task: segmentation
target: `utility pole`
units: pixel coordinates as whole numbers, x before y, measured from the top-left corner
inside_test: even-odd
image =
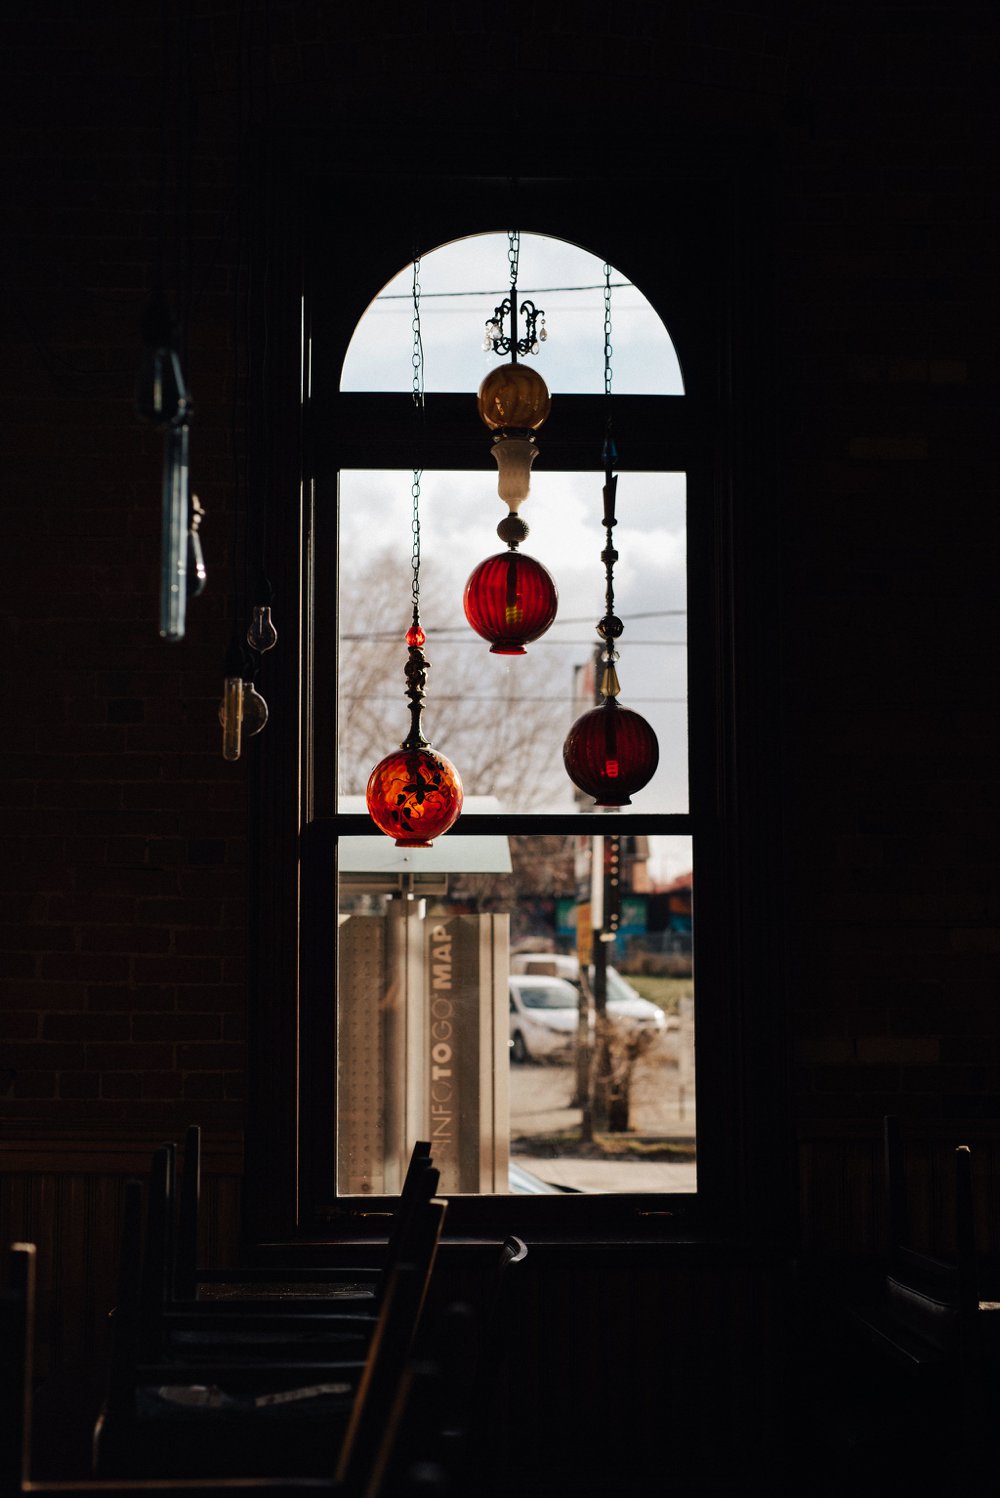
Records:
[[[593,836],[591,842],[591,903],[593,978],[592,986],[595,1016],[595,1040],[591,1074],[590,1101],[591,1138],[594,1132],[607,1132],[609,1127],[609,1099],[611,1076],[611,1052],[606,1010],[607,986],[606,982],[607,948],[604,940],[605,908],[605,889],[604,866],[605,838],[599,834]]]

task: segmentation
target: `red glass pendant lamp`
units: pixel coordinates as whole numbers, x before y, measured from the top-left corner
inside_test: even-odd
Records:
[[[519,305],[526,324],[526,337],[516,338],[518,304],[516,283],[519,234],[510,232],[511,292],[487,323],[484,349],[511,354],[511,361],[492,370],[481,383],[477,399],[478,415],[493,434],[492,452],[499,470],[498,492],[509,511],[496,529],[507,550],[488,558],[474,569],[465,586],[463,601],[467,621],[480,636],[490,642],[491,654],[520,655],[550,627],[556,617],[558,598],[553,578],[541,563],[517,550],[529,531],[517,510],[529,492],[531,467],[538,453],[535,434],[550,414],[551,398],[544,381],[534,368],[518,362],[518,354],[537,353],[540,341],[545,339],[544,316],[529,300]],[[510,313],[513,332],[509,338],[503,334],[504,319]]]
[[[631,796],[650,782],[659,762],[658,740],[652,728],[642,716],[618,703],[620,684],[616,668],[619,653],[615,644],[625,629],[622,621],[614,614],[613,567],[619,556],[612,543],[617,479],[610,470],[615,450],[609,434],[605,444],[606,476],[604,491],[604,522],[607,543],[602,554],[606,572],[606,614],[595,626],[604,643],[600,646],[602,704],[583,714],[573,725],[563,745],[564,763],[569,777],[579,789],[594,797],[596,805],[604,807],[631,805]]]
[[[616,665],[620,655],[615,645],[625,627],[614,611],[613,568],[619,556],[613,545],[617,478],[612,472],[616,454],[609,414],[604,441],[605,481],[603,492],[606,541],[602,554],[606,583],[605,614],[595,627],[603,642],[600,648],[601,673],[599,687],[604,702],[581,716],[571,728],[563,747],[564,764],[571,780],[584,793],[593,796],[598,807],[630,806],[631,796],[649,783],[658,767],[659,751],[655,731],[641,715],[619,704],[620,685]],[[610,400],[611,388],[611,266],[605,263],[605,394]]]
[[[611,532],[616,522],[614,510],[617,479],[610,470],[613,447],[609,440],[606,446],[608,466],[604,491],[604,522],[607,540],[602,557],[606,570],[606,612],[595,628],[602,639],[600,692],[604,702],[581,716],[571,728],[563,747],[564,764],[571,780],[580,790],[594,797],[596,806],[609,807],[631,805],[631,795],[642,789],[652,778],[658,765],[659,751],[655,732],[641,715],[617,702],[621,690],[616,667],[619,654],[615,644],[625,627],[614,612],[613,567],[619,556],[611,541]]]
[[[568,775],[575,785],[593,797],[597,806],[621,806],[631,804],[631,795],[648,784],[658,765],[658,741],[648,722],[633,710],[621,706],[614,696],[607,696],[602,705],[580,716],[564,742],[564,761]]]
[[[611,537],[616,521],[615,509],[617,478],[612,471],[616,456],[610,415],[607,420],[604,445],[605,483],[603,492],[606,541],[602,557],[605,567],[606,584],[605,615],[595,626],[602,640],[600,692],[604,702],[581,716],[571,728],[563,747],[564,763],[569,777],[580,790],[593,797],[597,806],[610,807],[631,805],[631,796],[649,783],[656,771],[659,755],[657,737],[646,719],[618,702],[620,687],[616,666],[619,655],[616,644],[625,627],[614,611],[613,569],[618,557]],[[604,371],[605,395],[611,401],[611,266],[605,263]]]
[[[399,747],[376,764],[369,777],[366,793],[367,810],[375,824],[401,848],[427,848],[433,839],[448,831],[461,813],[463,802],[462,780],[454,764],[434,748],[423,733],[421,721],[429,662],[423,652],[426,637],[419,618],[420,522],[419,505],[421,470],[414,469],[412,489],[412,622],[406,633],[407,659],[404,671],[411,718],[409,733]],[[423,362],[419,318],[419,257],[415,257],[413,270],[414,332],[413,363],[414,375],[413,392],[415,409],[423,406]]]

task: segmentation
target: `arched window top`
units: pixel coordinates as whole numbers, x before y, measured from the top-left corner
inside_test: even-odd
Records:
[[[485,322],[510,291],[507,233],[485,233],[457,240],[424,254],[420,263],[421,313],[425,390],[429,393],[475,389],[497,361],[497,354],[483,349]],[[525,232],[521,234],[517,286],[519,303],[527,297],[544,313],[548,336],[537,356],[530,356],[553,394],[604,393],[605,311],[605,271],[602,259],[568,241]],[[612,266],[611,343],[612,391],[617,395],[679,395],[684,389],[678,357],[662,319],[639,289]],[[409,391],[412,387],[412,266],[407,265],[381,290],[355,328],[341,372],[342,391]]]

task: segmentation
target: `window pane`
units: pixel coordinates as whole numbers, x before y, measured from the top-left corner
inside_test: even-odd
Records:
[[[422,481],[420,599],[429,662],[424,730],[432,744],[457,765],[467,796],[492,796],[504,812],[559,813],[594,804],[576,795],[563,766],[562,747],[571,725],[595,701],[592,670],[598,638],[594,626],[605,610],[601,475],[544,473],[542,454],[521,512],[531,530],[522,550],[547,566],[559,594],[555,624],[520,656],[495,655],[465,619],[462,601],[465,584],[475,565],[503,550],[494,529],[504,510],[491,473],[424,473]],[[340,526],[338,798],[363,795],[371,769],[403,740],[409,725],[404,676],[406,630],[410,623],[410,475],[396,471],[355,471],[341,474]],[[658,737],[660,762],[652,781],[632,798],[636,811],[679,813],[688,810],[686,527],[684,474],[626,474],[619,477],[616,528],[615,609],[626,625],[619,644],[620,703],[645,717]]]
[[[395,1192],[413,1139],[431,1138],[444,1192],[466,1194],[556,1190],[643,1192],[695,1190],[694,1001],[691,950],[692,851],[689,838],[645,838],[503,837],[442,838],[433,848],[400,850],[378,837],[343,838],[340,847],[337,1190],[346,1195]],[[592,940],[594,916],[615,936],[603,944]],[[600,957],[604,956],[604,1020],[601,1016]]]
[[[420,312],[427,392],[476,390],[499,356],[482,348],[485,323],[510,292],[507,235],[494,233],[465,238],[425,254],[420,264]],[[604,264],[597,256],[564,241],[522,233],[518,275],[518,301],[527,298],[546,314],[547,338],[532,361],[553,393],[604,393]],[[409,391],[412,385],[412,266],[407,266],[382,290],[359,323],[345,358],[340,387],[346,391]],[[665,326],[641,292],[613,268],[611,319],[613,389],[616,394],[682,394],[683,388],[677,357]]]

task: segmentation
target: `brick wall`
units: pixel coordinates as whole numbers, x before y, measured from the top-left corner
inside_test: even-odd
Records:
[[[246,121],[334,128],[337,151],[356,156],[374,129],[413,161],[457,118],[489,137],[490,168],[530,167],[532,140],[574,124],[581,160],[589,137],[681,162],[694,142],[754,140],[774,165],[773,218],[760,222],[773,247],[773,331],[774,579],[779,651],[773,744],[782,792],[773,992],[789,1011],[796,1123],[806,1137],[853,1126],[874,1132],[882,1110],[985,1120],[1000,1113],[1000,1046],[994,993],[998,964],[997,697],[992,659],[997,528],[994,109],[995,14],[988,3],[875,7],[690,4],[530,7],[513,85],[495,9],[470,5],[344,7],[191,0],[184,58],[190,65],[189,378],[195,400],[191,480],[204,505],[209,590],[190,605],[187,638],[174,646],[157,639],[159,439],[133,416],[130,398],[143,305],[156,269],[164,146],[161,82],[183,19],[171,14],[166,48],[158,11],[108,2],[85,8],[46,3],[2,22],[4,128],[0,141],[10,211],[2,221],[5,623],[3,678],[0,1030],[7,1125],[240,1126],[245,1082],[247,776],[273,725],[232,765],[222,761],[216,712],[230,624],[233,499],[245,497],[247,441],[239,419],[247,346],[247,206],[235,144]],[[651,233],[661,207],[650,177]]]

